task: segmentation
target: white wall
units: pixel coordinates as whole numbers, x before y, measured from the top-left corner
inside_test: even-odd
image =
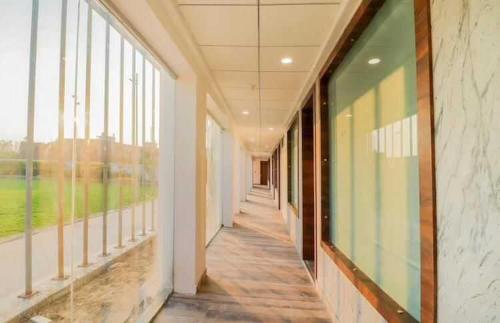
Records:
[[[233,173],[233,177],[232,198],[232,216],[230,225],[228,221],[223,224],[226,226],[232,226],[233,224],[233,219],[234,215],[239,214],[240,210],[240,192],[241,184],[240,186],[241,177],[240,164],[241,160],[240,155],[240,151],[241,147],[237,139],[238,138],[233,138],[233,147],[232,152],[233,168],[232,166]]]
[[[253,186],[253,178],[252,163],[252,159],[251,155],[247,152],[246,153],[246,161],[245,168],[246,176],[246,180],[245,185],[246,183],[246,193],[247,193],[251,191]]]
[[[174,290],[179,293],[192,294],[196,293],[197,285],[205,270],[205,210],[206,200],[205,191],[206,155],[205,141],[206,93],[202,84],[196,81],[194,77],[185,76],[177,78],[175,94],[175,148],[174,152],[175,164],[175,182],[174,265]]]
[[[234,155],[233,151],[235,146],[235,141],[229,131],[224,131],[222,139],[223,146],[222,161],[222,222],[224,226],[228,227],[232,227],[233,223],[233,219],[234,211],[233,206],[234,200],[233,191],[233,184],[235,188],[236,187],[235,183],[233,167],[238,164],[235,164]],[[237,183],[237,177],[236,179],[236,185]]]

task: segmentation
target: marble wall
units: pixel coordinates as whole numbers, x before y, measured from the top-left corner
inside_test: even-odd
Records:
[[[433,34],[437,181],[438,225],[438,322],[500,322],[500,0],[433,0],[431,9]]]

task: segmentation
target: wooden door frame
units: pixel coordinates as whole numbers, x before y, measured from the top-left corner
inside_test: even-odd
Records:
[[[302,189],[302,193],[299,199],[299,203],[302,211],[302,254],[303,260],[314,260],[314,266],[312,275],[315,280],[317,276],[317,239],[316,202],[316,190],[315,147],[314,115],[315,95],[315,91],[311,90],[301,109],[299,140],[301,153],[299,157],[302,171],[299,180],[299,184]],[[312,237],[309,231],[305,229],[312,226]]]

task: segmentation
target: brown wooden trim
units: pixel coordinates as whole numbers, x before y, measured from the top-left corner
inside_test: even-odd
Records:
[[[430,5],[429,0],[415,0],[415,19],[417,62],[418,128],[420,191],[420,214],[421,246],[421,321],[427,323],[433,323],[437,321],[437,245],[436,238],[437,234],[436,209],[436,192],[434,131],[432,61],[432,48],[430,14]]]
[[[430,7],[429,0],[415,0],[415,19],[417,62],[417,76],[419,152],[420,190],[421,259],[421,321],[427,323],[437,322],[437,271],[436,212],[434,137],[432,58],[430,14]],[[320,76],[320,112],[321,198],[321,244],[323,249],[365,297],[379,312],[385,319],[391,322],[416,322],[406,311],[399,315],[397,303],[372,281],[359,269],[354,270],[354,264],[330,243],[330,238],[329,143],[328,98],[327,84],[329,79],[382,6],[386,0],[363,0],[322,70]]]
[[[324,251],[329,257],[361,293],[388,322],[403,322],[414,323],[418,321],[402,308],[372,280],[361,270],[357,268],[353,262],[331,243],[322,240],[321,246]]]
[[[294,127],[299,127],[299,117],[298,112],[294,117],[287,132],[287,197],[288,195],[287,201],[290,206],[292,199],[291,170],[291,160],[292,156],[291,147],[291,133]],[[297,178],[299,178],[299,166],[297,163]],[[293,206],[295,210],[299,206]],[[299,216],[298,212],[296,212],[296,216]],[[299,144],[297,141],[297,148]],[[297,157],[298,162],[298,156]]]
[[[314,139],[313,96],[311,95],[301,110],[301,125],[300,138],[302,173],[300,184],[302,188],[302,193],[300,198],[300,202],[302,206],[302,259],[315,262],[316,236],[315,223],[315,205],[314,182]],[[313,273],[315,277],[315,268],[310,268]]]

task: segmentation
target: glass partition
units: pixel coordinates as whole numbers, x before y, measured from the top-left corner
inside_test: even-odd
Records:
[[[332,243],[340,250],[392,298],[416,318],[420,319],[420,281],[419,178],[417,139],[418,126],[417,119],[415,26],[413,0],[387,0],[383,6],[330,79],[328,87],[330,130],[330,169],[331,231]]]
[[[173,92],[174,82],[146,48],[141,45],[116,18],[96,1],[72,0],[6,0],[0,2],[0,132],[0,258],[10,260],[2,263],[2,282],[0,286],[0,320],[8,320],[20,315],[28,320],[31,316],[40,315],[55,321],[101,322],[139,321],[168,295],[172,285],[166,251],[173,238],[158,202],[160,141],[163,111],[171,108],[172,98],[165,96]]]

